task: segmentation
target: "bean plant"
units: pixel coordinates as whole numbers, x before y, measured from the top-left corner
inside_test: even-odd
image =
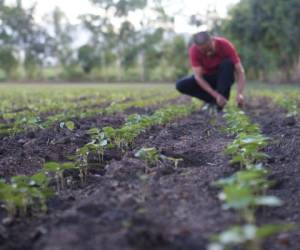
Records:
[[[275,184],[268,180],[269,171],[265,169],[261,161],[267,158],[268,155],[260,151],[269,144],[269,139],[261,134],[259,127],[251,122],[243,111],[230,110],[225,115],[228,127],[226,131],[236,135],[235,140],[225,149],[225,153],[230,155],[232,158],[230,162],[231,164],[239,163],[242,169],[229,177],[218,180],[214,185],[223,189],[219,194],[219,198],[224,202],[223,209],[232,209],[238,212],[240,219],[246,224],[234,226],[222,232],[217,236],[213,238],[213,243],[209,246],[208,250],[228,250],[237,245],[243,245],[243,249],[256,250],[262,250],[262,240],[276,233],[293,228],[291,225],[268,225],[256,226],[256,211],[258,207],[263,206],[275,207],[284,204],[277,196],[266,195],[268,188]]]
[[[3,180],[0,181],[0,200],[4,202],[4,207],[8,213],[11,217],[18,215],[22,216],[26,216],[30,209],[33,214],[34,211],[38,211],[47,212],[47,205],[46,203],[47,199],[53,195],[52,191],[48,187],[50,179],[43,172],[39,172],[32,176],[16,176],[11,178],[11,182],[9,184]]]
[[[66,163],[49,162],[45,164],[44,163],[43,169],[46,174],[52,174],[54,177],[56,181],[57,187],[57,191],[59,192],[63,189],[64,189],[65,184],[64,173],[65,170],[74,169],[76,168],[75,164],[74,164],[70,162]]]
[[[151,148],[142,148],[135,153],[135,157],[139,158],[147,162],[148,165],[153,166],[158,163],[161,163],[172,162],[173,165],[174,163],[174,167],[177,168],[179,163],[180,162],[184,160],[180,158],[169,157],[162,154],[154,147]]]

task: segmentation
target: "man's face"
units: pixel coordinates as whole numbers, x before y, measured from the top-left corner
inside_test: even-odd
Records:
[[[212,40],[211,40],[205,44],[201,45],[197,45],[200,50],[201,50],[201,52],[207,56],[210,56],[214,55],[215,51],[215,49],[214,44]]]

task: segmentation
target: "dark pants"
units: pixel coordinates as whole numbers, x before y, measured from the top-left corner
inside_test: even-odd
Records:
[[[217,73],[210,75],[204,75],[203,78],[209,83],[212,88],[222,95],[228,100],[230,96],[230,89],[234,82],[234,66],[233,62],[229,59],[224,59],[220,65]],[[198,85],[193,74],[192,76],[182,78],[176,82],[176,89],[181,93],[195,97],[209,103],[215,103],[215,99],[208,93]]]

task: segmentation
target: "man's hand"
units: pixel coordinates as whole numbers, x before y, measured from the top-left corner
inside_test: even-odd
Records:
[[[244,97],[243,92],[245,87],[246,81],[245,76],[245,72],[242,64],[241,63],[237,63],[236,65],[235,63],[235,71],[237,75],[237,93],[236,100],[237,104],[239,107],[243,107],[244,105]]]
[[[242,94],[237,94],[236,99],[236,101],[239,108],[240,106],[240,108],[244,106],[244,95]]]
[[[223,96],[221,94],[217,93],[215,98],[216,100],[217,105],[221,107],[222,108],[226,105],[227,101],[227,99]]]

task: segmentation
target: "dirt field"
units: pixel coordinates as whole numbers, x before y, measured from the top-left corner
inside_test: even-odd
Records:
[[[154,126],[136,138],[132,149],[126,152],[112,150],[105,152],[103,164],[99,167],[90,169],[87,184],[81,185],[76,171],[65,172],[65,177],[73,176],[72,183],[48,202],[48,213],[9,220],[5,219],[7,215],[4,209],[0,209],[0,220],[5,221],[0,226],[0,250],[94,250],[102,249],[109,250],[197,250],[206,249],[211,236],[239,221],[232,210],[222,210],[222,205],[218,198],[218,189],[210,184],[217,180],[233,174],[237,169],[229,165],[229,158],[222,151],[234,138],[221,132],[226,123],[221,115],[212,118],[199,109],[186,117],[175,120],[165,125]],[[293,223],[300,224],[300,213],[299,209],[300,195],[299,179],[300,175],[300,118],[286,118],[286,111],[263,98],[253,98],[244,109],[253,122],[260,124],[263,134],[271,138],[271,144],[264,150],[270,157],[264,164],[273,171],[269,178],[277,182],[268,192],[281,198],[284,202],[283,207],[258,209],[257,214],[260,223]],[[80,119],[73,119],[76,129],[71,132],[61,128],[57,123],[50,128],[20,133],[14,136],[3,136],[0,142],[0,176],[7,179],[15,175],[29,175],[35,173],[47,161],[65,162],[80,147],[89,142],[89,138],[85,131],[92,127],[112,126],[118,128],[123,124],[126,116],[133,113],[152,114],[157,106],[144,108],[129,108],[120,113]],[[264,243],[264,248],[270,250],[298,250],[300,245],[300,228],[272,237]],[[164,155],[183,159],[175,169],[172,165],[158,163],[154,166],[150,166],[134,156],[135,152],[142,147],[155,147]],[[176,102],[183,103],[191,101],[186,98],[179,98]]]

